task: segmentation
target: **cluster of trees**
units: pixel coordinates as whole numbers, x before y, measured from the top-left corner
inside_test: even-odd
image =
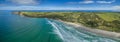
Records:
[[[80,23],[86,26],[87,26],[100,29],[105,29],[111,31],[120,32],[120,19],[117,20],[107,21],[104,20],[106,19],[99,17],[101,16],[96,15],[99,14],[101,14],[101,12],[22,12],[23,15],[31,17],[36,17],[45,18],[58,19],[65,21],[76,23]],[[102,14],[106,14],[107,13],[102,12]],[[118,14],[119,16],[118,17],[120,18],[120,14]],[[112,13],[113,16],[115,14],[113,13]],[[108,15],[106,15],[106,16],[107,16]],[[110,16],[110,18],[111,18],[111,17]],[[110,14],[110,15],[111,15],[111,14]]]

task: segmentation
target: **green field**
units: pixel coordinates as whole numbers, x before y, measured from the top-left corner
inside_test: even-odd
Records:
[[[97,14],[98,16],[106,21],[111,21],[116,20],[120,20],[120,14],[119,16],[120,13],[104,13],[100,14]]]
[[[120,32],[120,13],[118,12],[15,12],[15,13],[29,17],[40,18],[47,18],[60,20],[70,22],[83,24],[83,25],[97,29],[108,30],[106,31]]]

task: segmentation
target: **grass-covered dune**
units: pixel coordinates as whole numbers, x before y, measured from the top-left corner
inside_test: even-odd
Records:
[[[29,17],[44,18],[58,19],[64,21],[70,22],[83,24],[83,25],[94,28],[99,29],[110,31],[116,32],[120,32],[120,12],[15,12],[18,14],[23,15]]]

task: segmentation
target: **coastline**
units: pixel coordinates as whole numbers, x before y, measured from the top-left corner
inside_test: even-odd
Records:
[[[78,27],[76,29],[78,29],[79,30],[82,29],[82,30],[86,30],[86,31],[92,32],[99,35],[102,35],[107,37],[115,37],[115,38],[120,38],[120,33],[117,33],[117,32],[111,32],[111,31],[101,30],[101,29],[93,29],[91,27],[86,27],[86,26],[77,23],[72,23],[72,22],[66,22],[71,20],[71,21],[77,18],[74,18],[72,15],[74,14],[70,14],[71,16],[68,15],[69,17],[66,18],[61,18],[61,17],[64,17],[63,15],[65,15],[65,17],[67,16],[67,15],[63,14],[62,15],[58,15],[58,14],[56,15],[56,14],[50,14],[50,13],[48,14],[47,12],[46,15],[42,15],[46,13],[39,13],[39,14],[35,15],[30,12],[18,12],[18,14],[23,15],[23,16],[27,16],[27,17],[35,17],[35,18],[51,18],[51,19],[56,19],[56,20],[59,20],[67,24],[73,26],[73,27]],[[114,25],[108,25],[109,24],[109,22],[107,22],[104,20],[101,19],[101,21],[100,21],[100,18],[97,17],[95,17],[96,15],[93,14],[93,16],[92,17],[94,16],[95,17],[95,19],[94,19],[95,21],[90,21],[90,23],[92,22],[94,24],[98,23],[99,24],[103,25],[104,23],[106,23],[105,25],[107,25],[107,26],[112,26],[112,27],[119,27],[119,24],[118,23],[116,23],[116,21],[112,21],[113,23],[110,24],[114,24]],[[90,16],[91,15],[86,13],[88,17],[87,18],[86,21],[89,22],[88,20],[90,19],[93,20],[93,18],[91,18],[91,16]],[[81,18],[79,18],[79,21],[81,21],[81,19],[83,20],[84,18],[86,18],[86,17],[84,17],[84,16],[86,16],[86,15],[83,15],[83,18],[81,17]],[[116,28],[116,30],[113,29],[114,31],[119,31],[119,29]],[[72,17],[73,19],[69,18],[69,17]],[[92,25],[92,26],[96,26],[96,25]],[[107,13],[104,13],[108,15]],[[81,15],[81,14],[78,14],[78,15]],[[68,20],[65,20],[65,19],[68,19]],[[62,20],[65,20],[65,21],[62,21]],[[117,22],[119,22],[118,20]],[[117,24],[116,26],[115,24]],[[96,22],[96,23],[93,22]],[[111,28],[108,28],[111,29]],[[99,16],[97,15],[97,16]],[[110,15],[110,16],[112,16]],[[101,22],[103,22],[101,23]],[[34,12],[33,13],[34,13]],[[36,13],[36,12],[35,12]],[[30,13],[31,13],[31,14]],[[69,14],[69,13],[68,13]],[[92,13],[91,13],[92,14]],[[96,13],[97,14],[97,13]],[[76,15],[75,15],[76,16]],[[106,16],[106,15],[105,15]],[[103,18],[104,19],[104,18]],[[78,19],[77,19],[78,20]],[[98,21],[99,20],[99,21]],[[86,22],[85,22],[86,23]],[[89,23],[88,24],[89,24]],[[99,26],[99,25],[98,25]],[[115,25],[115,26],[114,26]]]
[[[58,20],[68,25],[75,27],[75,29],[80,30],[80,29],[85,30],[89,32],[95,33],[96,34],[102,36],[113,38],[120,38],[120,33],[107,31],[98,29],[93,29],[89,27],[86,27],[81,24],[74,23],[70,22],[65,22],[67,21]]]

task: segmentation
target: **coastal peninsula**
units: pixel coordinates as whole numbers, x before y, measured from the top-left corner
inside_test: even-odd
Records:
[[[119,32],[120,34],[120,12],[26,12],[22,11],[24,12],[14,12],[20,15],[27,16],[27,17],[42,18],[48,18],[52,19],[61,20],[63,21],[75,23],[84,25],[85,26],[90,27],[94,29],[99,29],[109,31],[115,32]]]

